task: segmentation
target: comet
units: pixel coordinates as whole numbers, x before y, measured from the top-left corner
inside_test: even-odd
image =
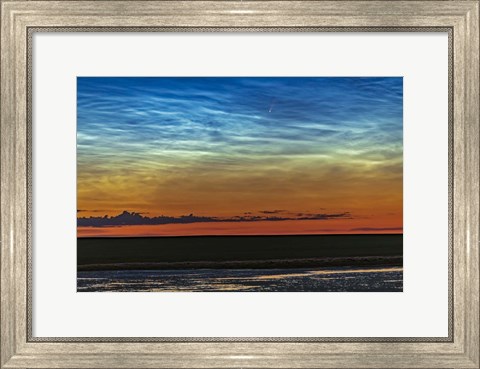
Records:
[[[269,110],[268,112],[271,113],[275,104],[275,98],[270,105]]]

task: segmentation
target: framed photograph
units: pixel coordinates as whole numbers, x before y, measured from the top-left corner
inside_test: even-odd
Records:
[[[77,291],[215,292],[230,291],[257,292],[295,292],[402,291],[402,179],[402,144],[403,82],[401,77],[77,77]]]
[[[480,368],[479,289],[479,1],[468,1],[34,1],[1,1],[1,119],[0,123],[1,237],[0,368],[8,368],[417,368]]]

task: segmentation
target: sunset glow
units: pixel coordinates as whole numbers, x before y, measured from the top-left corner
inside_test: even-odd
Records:
[[[78,237],[124,237],[147,236],[320,234],[379,233],[403,233],[403,78],[317,77],[207,77],[190,78],[170,77],[77,77],[77,207]]]

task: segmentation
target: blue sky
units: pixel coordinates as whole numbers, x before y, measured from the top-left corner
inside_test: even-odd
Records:
[[[401,77],[191,77],[78,77],[77,82],[77,149],[79,209],[105,208],[106,214],[114,215],[122,210],[139,211],[177,216],[190,211],[212,216],[229,213],[207,193],[217,191],[221,201],[227,201],[232,214],[241,210],[240,202],[228,196],[228,192],[243,193],[246,201],[256,201],[250,191],[264,197],[269,189],[282,193],[281,186],[273,186],[272,181],[284,183],[284,193],[295,184],[299,207],[292,211],[303,211],[310,198],[318,202],[311,208],[332,207],[332,202],[318,195],[300,196],[301,191],[312,193],[319,185],[337,201],[340,195],[335,192],[334,180],[342,188],[343,197],[365,192],[365,181],[381,192],[390,181],[396,181],[396,190],[401,192],[403,143],[403,81]],[[344,202],[331,211],[353,212]],[[192,200],[209,195],[209,202]],[[352,181],[352,186],[344,189],[346,181]],[[282,208],[280,200],[274,208]]]

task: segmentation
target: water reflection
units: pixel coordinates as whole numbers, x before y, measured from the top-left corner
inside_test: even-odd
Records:
[[[172,292],[176,291],[193,292],[224,292],[228,291],[249,292],[354,292],[358,291],[397,292],[403,291],[403,271],[401,267],[379,268],[333,268],[311,269],[213,269],[191,270],[164,270],[100,271],[77,272],[77,292]]]

